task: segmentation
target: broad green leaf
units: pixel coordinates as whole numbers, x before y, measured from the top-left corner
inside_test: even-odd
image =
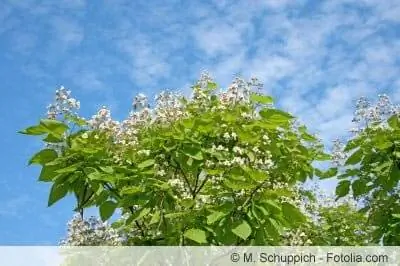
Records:
[[[281,213],[282,209],[281,207],[276,204],[278,203],[272,200],[266,200],[262,202],[265,203],[268,210],[272,213],[278,214]]]
[[[156,210],[152,216],[151,221],[150,219],[149,225],[151,225],[159,222],[160,220],[161,213],[158,209],[157,212]]]
[[[183,207],[188,208],[192,207],[195,203],[195,201],[191,199],[184,199],[180,202]]]
[[[260,111],[261,118],[262,117],[267,121],[272,123],[281,124],[285,124],[289,122],[290,120],[294,118],[293,116],[288,113],[284,112],[280,110],[274,109],[264,109]]]
[[[103,181],[112,183],[113,184],[116,180],[116,176],[111,175],[107,174],[104,174],[96,171],[96,172],[91,173],[86,176],[91,180]]]
[[[57,152],[52,149],[44,149],[34,155],[30,160],[29,163],[29,165],[34,164],[38,164],[43,165],[47,163],[52,161],[58,157],[58,156]]]
[[[112,167],[108,166],[100,166],[99,168],[104,172],[109,174],[113,174],[114,173],[114,169]]]
[[[368,191],[367,182],[365,180],[361,179],[356,179],[352,184],[352,190],[355,197],[362,195]]]
[[[398,115],[393,115],[388,119],[388,123],[390,127],[394,129],[398,129],[400,124]]]
[[[77,171],[79,167],[80,168],[81,167],[83,163],[81,162],[74,164],[67,167],[56,170],[55,172],[59,174],[64,173],[69,173]]]
[[[65,184],[56,184],[55,182],[51,188],[51,189],[48,201],[48,205],[49,207],[51,206],[58,201],[66,196],[68,192],[68,186]]]
[[[400,214],[393,214],[391,215],[395,218],[400,219]]]
[[[29,127],[23,130],[19,131],[19,133],[27,135],[42,135],[48,133],[47,128],[40,124],[38,125]]]
[[[195,123],[195,120],[191,118],[186,119],[182,120],[182,123],[186,128],[191,129],[192,129]]]
[[[232,230],[233,233],[238,236],[244,240],[246,240],[250,235],[252,231],[252,230],[249,224],[245,221],[243,221],[243,222],[234,228]]]
[[[356,151],[346,160],[345,165],[354,165],[360,162],[361,162],[363,155],[363,150],[361,149],[359,149]]]
[[[207,224],[211,225],[212,224],[219,220],[223,217],[227,215],[226,214],[222,212],[217,211],[215,212],[214,212],[207,216]]]
[[[213,82],[208,82],[207,87],[208,89],[213,90],[217,88],[217,83]]]
[[[326,161],[331,159],[332,158],[331,155],[324,153],[319,153],[315,156],[315,160],[320,161]]]
[[[343,197],[347,195],[349,193],[350,187],[351,182],[348,180],[343,180],[341,181],[340,181],[336,188],[336,195],[339,197]]]
[[[182,217],[187,215],[189,213],[185,212],[178,212],[174,213],[170,213],[165,215],[165,218],[170,219],[174,219]]]
[[[224,179],[224,181],[223,182],[226,187],[231,188],[231,189],[236,191],[244,189],[251,189],[256,187],[258,185],[256,184],[248,182],[250,181],[240,180],[233,180],[232,178],[230,179]]]
[[[118,204],[112,201],[105,201],[104,203],[100,205],[99,212],[100,210],[100,216],[103,222],[109,219],[113,214]]]
[[[59,136],[49,133],[44,139],[43,137],[43,141],[49,143],[60,143],[64,141],[63,137],[61,135],[57,135]]]
[[[39,175],[38,181],[47,182],[51,181],[58,175],[55,171],[59,168],[57,165],[53,166],[54,165],[44,165],[41,170],[40,177]]]
[[[205,232],[203,230],[197,229],[192,228],[192,229],[187,230],[184,234],[185,237],[198,243],[201,244],[207,243],[207,240]]]
[[[335,167],[336,168],[331,168],[324,172],[320,171],[322,170],[316,169],[315,170],[315,175],[319,177],[321,178],[319,179],[325,179],[333,177],[337,175],[338,171],[339,170]]]
[[[287,203],[288,202],[283,202],[282,205],[282,211],[285,218],[288,222],[293,223],[299,222],[303,222],[306,220],[304,215],[300,212],[300,210],[291,204]]]
[[[352,139],[349,141],[347,143],[344,149],[345,152],[351,151],[352,150],[358,147],[359,147],[359,146],[362,142],[362,138],[358,137],[359,138]]]
[[[254,102],[262,104],[269,104],[273,103],[273,98],[269,96],[257,94],[258,93],[253,93],[250,95],[250,99]]]
[[[194,147],[186,147],[188,146],[184,147],[183,152],[186,155],[196,160],[203,160],[203,157],[201,149]]]
[[[136,221],[144,217],[148,214],[150,213],[151,209],[149,208],[144,208],[142,209],[133,215],[132,220],[132,221]]]
[[[124,187],[123,189],[122,187],[121,193],[122,195],[131,194],[136,194],[144,191],[142,189],[141,187]]]
[[[138,164],[138,168],[142,169],[147,168],[154,165],[155,164],[155,160],[153,159],[149,159],[142,162],[143,163]]]
[[[42,119],[40,122],[41,125],[46,128],[46,129],[48,133],[51,133],[56,136],[61,136],[68,128],[68,126],[62,122],[61,122],[57,120],[46,119]]]
[[[267,229],[268,235],[269,235],[275,238],[279,238],[281,230],[280,226],[278,224],[275,219],[269,218],[266,220],[265,227],[266,231]]]

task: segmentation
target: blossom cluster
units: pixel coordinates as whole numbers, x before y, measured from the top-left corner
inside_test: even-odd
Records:
[[[80,102],[71,96],[71,91],[62,86],[57,90],[56,90],[54,102],[47,107],[47,118],[50,119],[56,119],[58,116],[63,115],[69,115],[74,114],[79,108],[80,110]]]
[[[115,246],[124,245],[126,240],[125,236],[116,230],[111,227],[107,222],[103,222],[97,218],[92,216],[88,219],[84,219],[79,215],[77,214],[67,224],[68,230],[66,238],[61,241],[60,245],[65,246]]]
[[[362,97],[357,101],[356,106],[356,110],[354,114],[353,122],[357,125],[349,131],[355,134],[361,133],[366,127],[373,127],[375,126],[382,127],[386,126],[385,122],[388,117],[395,114],[400,114],[400,106],[392,103],[388,95],[382,94],[378,96],[378,101],[373,105],[371,101],[364,97]]]

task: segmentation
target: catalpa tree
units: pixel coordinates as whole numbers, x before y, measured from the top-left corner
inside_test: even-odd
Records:
[[[299,125],[292,115],[274,107],[272,98],[261,93],[261,85],[255,78],[248,82],[238,78],[223,92],[207,73],[192,87],[193,92],[190,98],[166,90],[156,97],[154,107],[151,107],[146,96],[139,94],[133,102],[133,110],[125,121],[119,122],[111,118],[110,110],[102,108],[90,119],[83,119],[75,112],[80,105],[64,87],[57,91],[55,103],[49,106],[48,118],[41,120],[39,124],[23,130],[22,134],[42,136],[45,147],[31,158],[30,163],[42,165],[39,181],[52,183],[48,204],[52,205],[69,194],[74,194],[77,203],[74,210],[79,211],[97,205],[102,221],[109,220],[117,208],[124,217],[112,225],[116,230],[127,232],[126,245],[276,245],[280,243],[282,232],[306,223],[311,219],[301,204],[308,193],[302,193],[301,184],[316,174],[324,176],[332,176],[332,172],[322,172],[314,168],[312,162],[330,159],[318,139],[309,133],[304,125]]]
[[[358,101],[354,119],[356,126],[353,130],[354,136],[349,139],[345,145],[336,144],[336,150],[333,156],[341,171],[338,176],[340,180],[336,189],[337,198],[350,194],[362,203],[363,207],[362,212],[367,213],[369,225],[375,228],[373,235],[373,241],[378,242],[382,241],[384,245],[400,245],[400,239],[400,189],[399,185],[400,175],[400,122],[399,118],[400,108],[392,103],[387,95],[380,95],[377,102],[374,106],[368,99],[362,98]]]

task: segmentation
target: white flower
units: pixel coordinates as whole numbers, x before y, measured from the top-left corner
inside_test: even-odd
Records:
[[[158,171],[157,174],[158,175],[162,177],[166,175],[166,172],[162,169]]]
[[[225,132],[227,133],[224,133],[223,137],[228,140],[230,139],[230,137],[229,133]]]

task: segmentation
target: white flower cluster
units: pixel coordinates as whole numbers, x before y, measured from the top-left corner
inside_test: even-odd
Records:
[[[164,123],[176,121],[186,115],[184,111],[182,103],[179,101],[182,96],[178,93],[173,93],[169,91],[164,91],[155,97],[156,102],[155,113],[155,122],[160,123]]]
[[[104,106],[97,112],[97,114],[92,116],[92,117],[88,122],[89,125],[92,129],[101,130],[114,132],[117,127],[118,127],[119,123],[113,120],[112,119],[110,110]]]
[[[169,179],[167,182],[170,186],[176,189],[182,200],[183,199],[190,199],[191,197],[190,193],[186,187],[186,184],[179,178],[172,178],[174,179]],[[180,198],[176,195],[173,196],[177,199]]]
[[[352,128],[350,131],[355,134],[362,132],[366,127],[376,126],[381,127],[386,127],[385,120],[390,116],[396,114],[400,114],[400,106],[392,104],[391,99],[385,94],[381,94],[383,95],[378,95],[378,101],[374,106],[366,97],[361,97],[357,102],[356,106],[356,110],[354,114],[353,122],[357,124],[356,127]]]
[[[297,229],[285,231],[283,236],[284,238],[284,243],[282,244],[289,246],[308,246],[313,244],[313,243],[309,237],[301,228],[297,228]]]
[[[67,237],[61,241],[60,245],[67,246],[115,246],[124,245],[126,238],[120,233],[105,222],[104,223],[96,217],[91,217],[88,219],[82,219],[80,215],[75,215],[72,220],[68,222],[68,228]]]
[[[345,145],[338,139],[337,139],[333,141],[332,152],[331,157],[332,155],[332,161],[333,165],[338,166],[339,166],[343,165],[345,160],[347,159],[347,155],[344,151]]]
[[[76,112],[80,107],[80,102],[75,99],[76,98],[71,97],[71,91],[62,86],[57,90],[56,90],[54,103],[48,105],[47,110],[47,118],[50,119],[56,119],[59,115],[68,114],[72,114]]]

